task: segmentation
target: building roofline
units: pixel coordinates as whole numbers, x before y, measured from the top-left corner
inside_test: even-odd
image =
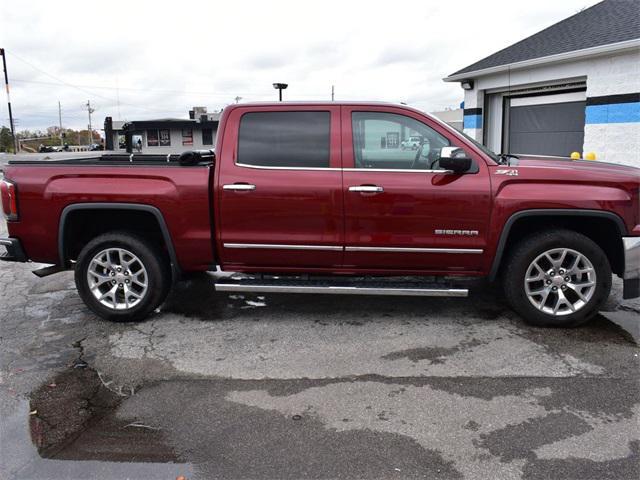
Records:
[[[568,61],[591,56],[595,56],[618,51],[622,51],[635,48],[640,47],[640,38],[620,42],[592,47],[573,51],[530,59],[518,62],[510,63],[473,71],[456,74],[441,79],[446,82],[453,82],[471,79],[508,70],[520,69],[550,63],[554,63]]]
[[[218,124],[219,120],[198,121],[194,119],[152,119],[148,120],[137,120],[125,122],[122,126],[122,130],[134,129],[139,128],[139,129],[150,128],[169,128],[173,127],[177,128],[184,127],[210,127]]]

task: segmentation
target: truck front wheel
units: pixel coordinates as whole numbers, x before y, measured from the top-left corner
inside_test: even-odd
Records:
[[[512,308],[522,316],[526,322],[536,326],[571,327],[584,323],[593,317],[609,295],[611,288],[611,268],[607,257],[601,248],[589,238],[577,232],[563,229],[555,229],[550,231],[529,236],[516,245],[508,258],[503,277],[505,295]]]
[[[114,232],[101,235],[90,241],[79,254],[75,270],[75,282],[79,294],[88,308],[102,318],[112,321],[135,321],[143,319],[165,300],[170,284],[170,274],[168,262],[162,252],[144,239],[127,233]]]

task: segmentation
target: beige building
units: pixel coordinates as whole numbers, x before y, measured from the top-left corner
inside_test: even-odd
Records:
[[[106,117],[104,126],[105,138],[105,149],[109,151],[127,153],[168,154],[181,153],[187,150],[214,149],[219,121],[220,113],[208,113],[206,107],[194,107],[189,113],[189,119],[170,118],[130,121],[115,121],[110,117]]]

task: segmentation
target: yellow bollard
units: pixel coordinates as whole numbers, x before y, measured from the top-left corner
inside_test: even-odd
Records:
[[[572,152],[570,156],[571,159],[576,160],[580,159],[581,157],[580,153],[578,152]]]
[[[586,160],[590,160],[595,161],[596,159],[596,154],[593,152],[587,152],[584,157]]]

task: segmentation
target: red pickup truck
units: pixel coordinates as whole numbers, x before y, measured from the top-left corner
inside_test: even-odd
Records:
[[[238,279],[216,280],[216,290],[229,291],[442,296],[466,296],[469,276],[502,280],[507,301],[527,321],[535,325],[575,326],[591,318],[610,293],[613,273],[624,279],[624,297],[640,296],[640,170],[629,166],[556,158],[532,158],[498,155],[431,116],[405,106],[385,103],[328,103],[235,104],[223,110],[214,151],[186,152],[182,155],[105,155],[99,158],[10,162],[0,189],[10,237],[0,239],[6,250],[2,260],[53,264],[33,273],[42,276],[73,267],[78,292],[90,310],[109,320],[141,320],[162,303],[172,285],[184,272],[220,270],[250,274]],[[417,149],[402,149],[403,140],[419,138]]]

